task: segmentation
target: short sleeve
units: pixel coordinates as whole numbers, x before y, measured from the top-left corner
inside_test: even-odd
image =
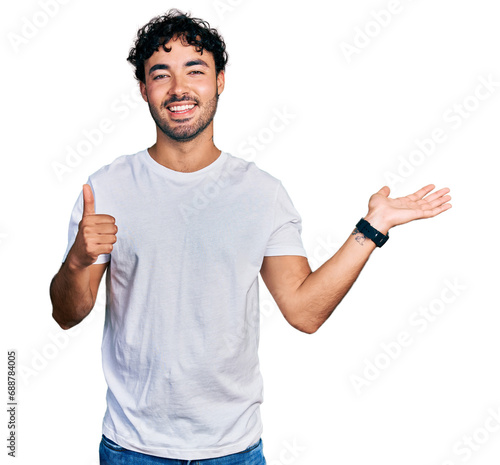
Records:
[[[301,238],[302,225],[301,218],[281,182],[278,185],[274,206],[274,219],[272,232],[267,244],[264,256],[299,255],[307,257]]]
[[[73,245],[77,235],[80,221],[81,221],[83,212],[83,191],[81,191],[73,208],[70,219],[68,230],[68,242],[65,254],[64,254],[62,262],[64,263],[70,250]],[[101,264],[110,261],[110,254],[100,254],[94,264]],[[96,205],[97,201],[90,179],[87,182],[92,188],[94,195]]]

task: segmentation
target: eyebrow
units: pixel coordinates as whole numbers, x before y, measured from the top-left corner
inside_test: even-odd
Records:
[[[200,59],[194,59],[196,60],[191,60],[186,62],[184,65],[186,67],[200,65],[209,68],[209,66],[204,60]],[[167,70],[171,67],[167,64],[157,64],[153,66],[152,66],[149,71],[149,75],[153,72],[160,69]]]

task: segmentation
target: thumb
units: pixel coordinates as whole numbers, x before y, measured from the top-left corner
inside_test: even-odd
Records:
[[[83,217],[95,214],[94,202],[94,198],[90,185],[84,183],[83,188],[83,199],[84,203],[83,212]]]
[[[388,186],[384,186],[376,193],[379,194],[380,194],[386,197],[388,197],[390,193],[390,188]]]

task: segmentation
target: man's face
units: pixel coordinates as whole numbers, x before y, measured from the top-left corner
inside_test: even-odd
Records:
[[[145,63],[146,84],[140,83],[141,94],[148,103],[152,117],[157,125],[165,135],[176,141],[187,141],[192,140],[205,130],[212,122],[216,111],[218,98],[224,87],[224,74],[223,70],[216,77],[215,64],[212,53],[204,50],[202,54],[196,51],[194,46],[186,45],[180,38],[174,38],[165,46],[172,49],[168,53],[161,46]]]

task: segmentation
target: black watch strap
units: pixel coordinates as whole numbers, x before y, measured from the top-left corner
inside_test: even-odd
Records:
[[[385,235],[370,225],[371,224],[362,217],[356,225],[357,230],[373,241],[377,247],[382,247],[386,243],[389,238],[389,234]]]

